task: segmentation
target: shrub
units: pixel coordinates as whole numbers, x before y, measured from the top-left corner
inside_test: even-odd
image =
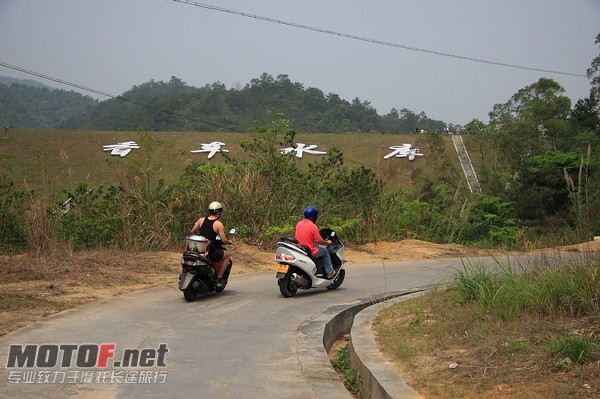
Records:
[[[13,182],[0,176],[0,252],[4,253],[9,252],[20,252],[29,248],[28,233],[26,229],[26,213],[28,204],[32,194],[31,192],[16,189]]]

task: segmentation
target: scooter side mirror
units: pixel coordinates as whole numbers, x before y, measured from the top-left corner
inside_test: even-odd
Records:
[[[233,229],[229,230],[229,234],[231,235],[235,235],[236,234],[236,230],[235,228],[231,228]]]

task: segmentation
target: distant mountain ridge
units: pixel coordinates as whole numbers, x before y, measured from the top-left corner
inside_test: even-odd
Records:
[[[50,90],[54,90],[56,88],[51,87],[40,82],[35,80],[30,79],[26,79],[14,78],[0,75],[0,83],[5,84],[9,86],[14,83],[39,88],[45,88]]]
[[[228,88],[218,81],[201,87],[190,86],[174,75],[168,82],[151,80],[133,87],[117,97],[99,101],[76,92],[53,88],[34,80],[0,77],[0,126],[23,128],[108,130],[187,131],[218,131],[247,132],[252,130],[255,122],[266,120],[268,109],[277,109],[297,131],[329,133],[359,132],[368,133],[413,133],[425,129],[431,131],[443,131],[446,127],[445,122],[429,118],[424,112],[416,113],[406,108],[399,110],[393,107],[386,115],[380,115],[370,102],[357,97],[349,101],[334,93],[325,93],[316,87],[306,87],[301,83],[291,81],[287,75],[274,76],[264,73],[242,87]]]

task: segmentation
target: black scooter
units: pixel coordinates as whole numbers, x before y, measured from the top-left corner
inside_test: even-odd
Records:
[[[189,302],[195,300],[198,296],[214,292],[222,292],[226,287],[233,262],[231,258],[229,263],[223,275],[222,283],[219,284],[213,262],[208,256],[208,248],[211,243],[205,237],[197,235],[192,235],[186,238],[186,249],[181,260],[182,270],[179,276],[179,288],[183,293],[184,299]],[[234,228],[229,233],[234,236],[235,232]]]

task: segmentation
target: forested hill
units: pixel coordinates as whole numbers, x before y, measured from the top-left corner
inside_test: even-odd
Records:
[[[394,108],[384,115],[380,115],[369,103],[358,98],[348,101],[333,93],[325,94],[320,89],[311,87],[306,88],[300,83],[290,81],[287,75],[272,76],[265,73],[242,87],[228,89],[219,81],[200,88],[190,86],[176,77],[167,82],[153,80],[133,87],[119,97],[99,102],[88,96],[84,96],[71,91],[35,87],[17,83],[7,84],[0,80],[0,126],[20,128],[52,128],[106,130],[136,130],[140,128],[151,131],[250,131],[255,121],[266,119],[268,108],[276,108],[289,120],[295,130],[305,132],[366,132],[407,133],[414,132],[415,128],[442,131],[446,124],[442,121],[429,119],[424,112],[417,113],[405,108],[398,110]]]
[[[36,81],[27,81],[23,83],[14,83],[8,84],[0,83],[0,126],[23,128],[54,128],[70,121],[81,120],[87,109],[97,106],[98,102],[91,97],[70,91],[52,89],[39,83],[40,87],[33,86],[28,83]]]
[[[0,82],[9,86],[12,84],[20,84],[33,87],[42,88],[53,89],[53,88],[35,80],[29,79],[22,79],[3,76],[0,76]]]

